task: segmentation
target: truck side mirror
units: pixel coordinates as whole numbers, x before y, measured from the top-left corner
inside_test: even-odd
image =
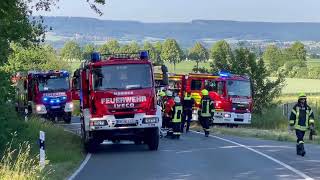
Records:
[[[161,67],[162,75],[163,73],[162,80],[162,84],[166,86],[167,85],[169,84],[168,73],[168,68],[164,65],[162,65]]]

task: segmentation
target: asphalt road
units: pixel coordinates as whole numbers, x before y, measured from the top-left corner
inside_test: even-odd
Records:
[[[262,140],[251,138],[243,138],[228,136],[217,136],[213,135],[207,138],[204,135],[193,132],[187,134],[183,134],[180,140],[175,140],[163,138],[160,143],[159,151],[149,151],[146,145],[135,145],[129,142],[124,142],[120,144],[113,144],[109,142],[104,142],[95,154],[93,154],[85,166],[75,177],[76,180],[99,179],[122,180],[179,180],[181,179],[194,180],[218,179],[216,180],[239,179],[247,180],[252,179],[264,179],[268,180],[273,179],[285,180],[294,179],[320,179],[320,146],[312,145],[306,145],[307,155],[304,157],[295,156],[295,143],[290,143]],[[74,118],[71,125],[64,125],[66,129],[75,132],[79,132],[79,119]]]

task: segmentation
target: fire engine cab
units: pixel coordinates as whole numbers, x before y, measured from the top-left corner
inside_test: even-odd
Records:
[[[75,78],[79,77],[80,87],[81,132],[84,145],[87,151],[94,151],[99,144],[106,140],[116,141],[125,140],[133,141],[137,144],[146,143],[150,150],[157,150],[159,142],[159,130],[161,126],[162,120],[160,107],[156,103],[156,88],[153,73],[153,67],[146,51],[141,52],[132,54],[105,54],[93,53],[90,60],[83,64],[83,68],[80,68],[79,76],[74,76]]]
[[[24,112],[26,108],[29,114],[36,114],[49,119],[53,120],[58,119],[58,120],[63,119],[67,123],[71,123],[71,115],[73,110],[73,106],[70,88],[69,85],[69,73],[66,71],[30,71],[26,74],[22,73],[17,73],[16,77],[17,81],[16,88],[16,110]]]

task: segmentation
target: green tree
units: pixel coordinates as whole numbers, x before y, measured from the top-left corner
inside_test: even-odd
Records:
[[[62,49],[61,50],[61,57],[66,60],[71,62],[75,60],[80,61],[82,59],[82,55],[81,48],[77,42],[73,41],[67,41],[64,45]]]
[[[166,39],[162,46],[161,57],[162,60],[167,62],[175,64],[174,65],[174,71],[176,67],[176,64],[180,62],[182,58],[182,51],[175,39]]]
[[[160,52],[156,50],[156,49],[150,42],[146,41],[147,42],[144,42],[143,48],[144,50],[148,50],[150,57],[150,59],[154,62],[152,63],[158,64],[162,64],[160,56],[160,54],[161,50]]]
[[[161,57],[162,45],[162,43],[158,41],[158,43],[157,41],[154,45],[155,50],[157,54],[157,59],[156,57],[157,61],[157,62],[162,63],[163,63],[163,61]]]
[[[57,59],[57,57],[56,53],[53,48],[49,45],[37,46],[32,46],[25,48],[21,46],[17,45],[12,45],[13,52],[9,57],[8,62],[1,68],[4,70],[9,73],[15,73],[21,71],[25,72],[31,70],[59,70],[61,69],[70,70],[70,68],[67,63],[67,62]]]
[[[83,47],[82,54],[83,52],[82,57],[84,59],[89,59],[91,58],[91,54],[95,51],[95,46],[92,44],[87,44]]]
[[[234,62],[234,59],[232,51],[230,46],[226,41],[222,40],[215,43],[212,47],[210,53],[210,58],[214,61],[210,65],[213,72],[216,72],[220,70],[231,70],[231,64],[235,63]]]
[[[230,71],[235,74],[248,75],[251,79],[252,84],[253,88],[254,108],[254,113],[262,113],[264,110],[272,105],[274,99],[280,95],[283,85],[284,79],[282,75],[278,75],[278,77],[275,81],[271,81],[269,78],[271,74],[270,73],[265,66],[263,58],[259,58],[257,59],[255,53],[250,52],[250,50],[246,48],[239,48],[234,51],[235,55],[232,55],[235,57],[233,61],[230,61]]]
[[[269,70],[272,72],[277,72],[280,67],[284,65],[285,61],[284,60],[284,56],[282,54],[281,50],[274,45],[269,45],[266,49],[264,53],[263,54],[263,58],[265,61],[267,65]]]
[[[189,51],[189,53],[188,58],[192,60],[196,61],[196,72],[198,72],[199,68],[199,63],[202,62],[207,61],[209,57],[209,54],[207,50],[201,43],[197,42],[198,43],[195,43],[194,47],[192,47]]]
[[[110,54],[119,52],[120,48],[120,45],[118,41],[113,39],[108,41],[99,48],[99,52],[105,54]]]
[[[303,44],[300,42],[295,42],[292,46],[286,49],[285,52],[287,55],[287,60],[289,61],[293,61],[297,63],[296,66],[301,67],[305,67],[307,66],[306,61],[307,61],[306,54],[306,50],[304,44]]]

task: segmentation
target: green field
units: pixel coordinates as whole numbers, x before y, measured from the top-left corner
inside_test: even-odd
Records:
[[[169,63],[165,63],[169,70],[169,72],[176,73],[181,73],[186,74],[192,72],[193,67],[197,64],[193,61],[183,61],[180,63],[176,64],[176,70],[174,70],[174,65]],[[208,69],[210,69],[210,63],[208,62],[204,63],[199,63],[199,67],[204,67]]]

